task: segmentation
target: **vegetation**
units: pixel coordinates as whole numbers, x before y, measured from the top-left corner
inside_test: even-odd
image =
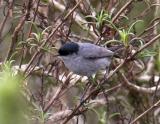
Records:
[[[0,124],[53,124],[144,124],[160,124],[160,0],[22,0],[0,0],[0,81]],[[103,72],[99,72],[93,76],[93,80],[72,73],[66,68],[61,60],[57,55],[57,51],[63,43],[68,41],[83,42],[90,42],[104,47],[115,48],[115,52],[118,58],[113,58],[109,73]]]

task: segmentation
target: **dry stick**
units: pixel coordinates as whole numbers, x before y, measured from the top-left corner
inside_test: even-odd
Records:
[[[106,79],[107,80],[113,76],[126,62],[126,58],[122,63],[117,66],[115,70],[109,73]],[[105,82],[105,81],[104,80],[104,82]],[[102,82],[102,84],[103,84],[103,83]]]
[[[67,89],[66,85],[67,87],[69,82],[67,84],[65,80],[65,83],[62,84],[58,89],[51,99],[49,101],[45,107],[44,108],[44,112],[47,112],[50,107],[54,104],[56,99],[60,98],[63,93],[65,93],[65,91],[63,92],[62,92],[64,88],[66,90]]]
[[[41,0],[37,0],[37,4],[36,8],[32,22],[29,29],[28,37],[30,37],[33,25],[33,22],[35,22],[36,16],[37,14],[40,1]]]
[[[145,44],[138,50],[132,55],[126,60],[131,60],[132,59],[139,53],[146,48],[152,44],[160,38],[160,34],[159,34],[156,36],[147,43]]]
[[[117,13],[112,19],[112,22],[113,24],[122,13],[134,0],[131,0],[127,2]]]
[[[84,30],[86,27],[88,30],[88,26],[87,28],[84,24],[88,23],[84,20],[86,19],[82,19],[82,17],[76,12],[74,12],[73,15],[75,18],[76,23],[81,27],[83,28],[84,26]],[[65,10],[65,6],[60,3],[56,0],[49,0],[49,4],[54,5],[54,7],[55,7],[62,12]],[[96,40],[97,38],[97,36],[91,31],[89,32],[91,36],[93,36]],[[88,38],[87,40],[89,40]],[[82,27],[82,25],[83,25],[83,26]]]
[[[127,2],[117,13],[112,19],[112,23],[114,23],[125,9],[131,4],[132,4],[133,0],[131,0]],[[107,76],[107,80],[111,77],[112,77],[114,73],[118,71],[126,62],[126,60],[124,60],[116,69]],[[105,82],[105,81],[104,80],[104,82]]]
[[[123,73],[119,73],[123,79],[124,81],[124,83],[123,84],[128,87],[128,88],[136,91],[141,93],[145,93],[149,94],[147,93],[151,94],[155,93],[156,90],[160,90],[160,85],[151,87],[149,88],[141,87],[134,84],[128,81],[126,77]]]
[[[155,94],[154,92],[153,98],[153,102],[154,102],[157,94],[158,88],[159,85],[160,87],[160,72],[159,75],[159,79],[156,85]]]
[[[112,72],[108,75],[107,79],[109,79],[112,75],[113,77],[113,74],[117,72],[127,61],[128,63],[128,59],[130,61],[131,60],[139,53],[146,48],[152,44],[160,38],[160,34],[159,34],[156,36],[147,43],[144,45],[132,55],[125,60]]]
[[[151,40],[151,41],[147,43],[143,46],[136,52],[130,57],[129,58],[124,60],[116,69],[107,76],[106,80],[107,80],[113,76],[127,61],[132,59],[133,58],[140,52],[149,46],[153,43],[158,39],[160,38],[160,34],[158,35]],[[88,96],[85,100],[84,98],[84,101],[81,102],[75,110],[74,108],[74,110],[70,116],[68,118],[63,124],[67,123],[73,116],[75,112],[76,114],[76,111],[80,108],[82,103],[83,103],[88,99],[89,99],[91,95],[101,89],[99,88],[96,89],[96,87]],[[101,84],[103,85],[105,82],[105,81]]]
[[[119,84],[111,88],[106,90],[106,91],[103,92],[107,93],[113,91],[123,86],[121,85],[123,84]]]
[[[95,33],[87,26],[83,24],[86,24],[88,22],[80,16],[79,13],[75,12],[74,11],[73,15],[75,22],[84,30],[89,30],[88,34],[89,32],[89,36],[90,35],[95,39],[97,39],[98,38],[96,34],[95,36]],[[49,0],[49,4],[54,5],[54,7],[55,7],[62,12],[65,10],[65,6],[60,3],[56,0]]]
[[[134,124],[141,118],[146,114],[153,110],[155,108],[159,106],[160,102],[160,100],[158,101],[152,106],[144,112],[134,119],[130,124]]]
[[[72,87],[72,85],[68,87],[66,87],[67,85],[66,83],[61,85],[60,88],[57,90],[56,94],[49,100],[48,104],[45,106],[45,108],[44,108],[44,112],[47,112],[49,108],[54,104],[56,99],[59,98],[65,94],[66,91]],[[68,80],[71,77],[68,77],[68,79],[65,80]],[[63,89],[65,89],[64,91]],[[59,92],[58,94],[57,92]],[[62,90],[63,90],[63,93]],[[69,83],[69,82],[68,82]],[[59,90],[59,91],[58,91]]]
[[[130,57],[128,58],[130,59],[125,59],[116,69],[107,76],[106,80],[103,80],[105,81],[101,84],[102,86],[105,82],[107,80],[113,76],[128,60],[132,60],[133,56],[134,57],[140,52],[144,49],[146,48],[153,43],[159,38],[160,38],[160,34],[158,35],[151,40],[151,41],[147,43],[143,46],[136,52]],[[89,96],[85,98],[73,111],[62,124],[66,124],[74,115],[79,108],[83,105],[83,102],[84,104],[86,100],[87,101],[92,95],[93,94],[101,89],[99,88],[101,87],[97,87],[88,95]]]
[[[107,76],[107,80],[108,79],[113,76],[113,74],[117,72],[125,63],[133,59],[136,55],[149,46],[155,42],[160,38],[160,34],[159,34],[156,36],[147,43],[144,45],[138,50],[133,54],[122,62],[116,69]]]
[[[43,42],[38,50],[33,56],[30,61],[25,71],[24,70],[24,75],[26,73],[33,62],[35,58],[36,58],[40,51],[40,49],[44,47],[49,41],[58,29],[64,22],[75,10],[83,0],[80,0],[73,8],[64,18],[64,21],[61,21],[61,23],[57,25],[55,29],[54,29],[46,40],[47,41]]]
[[[134,17],[135,19],[140,18],[142,18],[146,15],[148,11],[154,7],[159,6],[160,6],[160,4],[151,4],[151,5],[139,14],[138,16]]]
[[[39,5],[40,1],[41,0],[38,0],[36,9],[34,14],[34,18],[33,19],[29,30],[28,37],[30,37],[31,32],[33,25],[34,20],[35,21],[38,10]],[[22,57],[21,61],[23,61],[24,57],[24,55],[22,55]],[[28,76],[29,75],[25,76],[28,77]],[[38,54],[37,53],[37,55],[38,55]]]
[[[100,90],[98,89],[102,87],[98,87],[97,89],[93,89],[87,97],[81,102],[79,104],[67,118],[62,124],[66,124],[76,113],[83,104],[84,103],[89,99],[92,95],[93,94],[96,92],[98,91],[96,90]],[[105,93],[113,91],[116,89],[120,88],[121,87],[121,83],[120,85],[115,86],[112,88],[106,91]],[[86,109],[87,109],[87,108],[86,107]]]
[[[52,115],[51,120],[54,120],[55,123],[55,121],[59,121],[63,119],[64,119],[72,113],[72,110],[63,110],[63,111],[55,113]],[[91,107],[96,107],[98,105],[104,105],[107,103],[102,101],[106,101],[102,99],[97,99],[99,100],[93,100],[87,104],[92,104],[93,106]],[[119,84],[107,90],[106,93],[108,93],[112,91],[114,91],[122,86],[122,84]],[[81,113],[87,110],[87,108],[85,108],[81,110],[77,113],[75,114],[78,115],[83,114]]]
[[[36,67],[36,65],[37,65],[39,61],[38,60],[34,66],[32,66],[32,67],[28,72],[26,76],[24,77],[27,78],[30,74],[31,73],[32,73]],[[39,58],[42,57],[42,54],[39,54]],[[37,54],[37,56],[38,56],[38,55]]]
[[[59,86],[59,88],[51,99],[47,105],[44,109],[44,112],[48,112],[46,111],[52,106],[56,99],[58,99],[60,94],[61,94],[63,87],[62,85],[60,88]]]
[[[12,41],[8,52],[6,60],[10,60],[9,59],[14,51],[14,49],[18,39],[18,34],[21,29],[23,26],[26,20],[29,16],[30,9],[32,4],[32,0],[29,0],[27,6],[27,10],[26,8],[25,14],[21,19],[19,23],[15,29],[12,36]]]
[[[73,111],[66,119],[62,124],[66,124],[74,115],[75,113],[76,115],[76,113],[83,104],[91,97],[92,93],[96,92],[95,91],[94,89],[83,101],[79,103],[79,104]]]
[[[142,33],[137,36],[140,37],[144,34],[148,32],[157,26],[160,22],[160,21],[156,23],[155,23],[151,26],[145,29]]]
[[[2,42],[2,38],[1,40],[3,30],[5,26],[5,24],[10,14],[10,10],[12,9],[14,0],[13,0],[9,2],[9,5],[7,13],[4,19],[0,25],[0,43]]]

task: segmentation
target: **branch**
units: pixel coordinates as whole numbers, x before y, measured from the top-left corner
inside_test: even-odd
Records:
[[[130,60],[133,59],[136,55],[149,46],[155,42],[160,38],[160,34],[159,34],[156,36],[147,43],[143,45],[143,46],[132,55],[126,60]]]
[[[48,37],[45,42],[43,42],[39,48],[40,48],[32,57],[28,65],[28,66],[25,71],[24,74],[27,72],[33,62],[37,57],[40,52],[40,49],[44,47],[50,40],[54,34],[55,34],[58,29],[59,28],[60,28],[66,19],[71,15],[83,0],[80,0],[73,8],[68,14],[67,12],[67,14],[64,18],[63,20],[65,20],[63,21],[62,21],[58,24]]]
[[[83,101],[80,102],[77,106],[78,107],[75,107],[70,115],[66,118],[62,124],[66,124],[72,117],[73,119],[73,116],[78,112],[76,111],[80,111],[80,109],[84,104],[88,99],[89,101],[89,97],[90,99],[96,92],[97,94],[97,90],[98,91],[102,88],[100,86],[96,86],[98,87],[94,87],[96,88],[92,90],[89,95],[85,97]],[[114,90],[121,87],[121,85],[116,85],[118,86],[115,86],[112,88],[104,92],[107,93],[112,91],[116,91]]]
[[[15,46],[17,42],[18,38],[18,34],[23,26],[26,20],[29,16],[30,10],[32,6],[32,0],[29,0],[27,6],[27,10],[26,8],[25,14],[20,20],[18,24],[13,33],[12,38],[11,44],[8,52],[6,60],[9,60],[13,52],[14,52]]]
[[[79,13],[75,12],[73,12],[73,16],[76,23],[83,29],[88,31],[91,36],[95,39],[97,39],[98,38],[94,32],[90,29],[87,27],[88,26],[83,24],[87,24],[87,21],[82,18]],[[61,4],[55,0],[50,0],[50,2],[49,0],[50,4],[52,4],[58,9],[62,12],[66,11],[65,10],[65,6]]]
[[[11,9],[13,8],[13,4],[14,0],[13,0],[9,1],[9,3],[7,13],[5,17],[1,23],[0,26],[0,44],[2,41],[1,36],[2,38],[2,33],[6,23],[9,16],[10,14],[11,16]]]
[[[131,3],[132,5],[133,0],[131,0],[127,2],[117,13],[112,19],[113,24],[117,19],[123,12]]]
[[[113,76],[118,70],[126,64],[126,62],[127,62],[133,59],[135,56],[146,48],[153,44],[155,42],[160,38],[160,34],[159,34],[156,36],[147,43],[145,44],[140,48],[138,49],[140,50],[138,50],[133,54],[126,59],[123,59],[125,60],[118,65],[120,66],[117,66],[117,67],[114,71],[110,72],[106,79],[107,80]]]
[[[56,123],[54,122],[60,121],[64,119],[72,113],[72,110],[68,109],[69,110],[63,110],[59,112],[57,112],[50,116],[49,119],[51,123]],[[106,101],[103,97],[102,99],[92,100],[88,103],[86,104],[89,104],[92,108],[104,105],[106,105]],[[83,112],[88,108],[85,108],[79,111],[77,111],[79,112],[75,114],[78,115],[82,114],[82,112]],[[112,100],[114,99],[109,99]]]
[[[152,106],[144,112],[141,114],[130,123],[131,124],[135,124],[138,120],[151,111],[159,106],[160,102],[160,100],[158,101]]]
[[[52,122],[52,123],[58,121],[59,121],[65,118],[72,113],[72,110],[65,110],[55,113],[49,117],[49,120],[53,121]]]
[[[123,73],[119,73],[121,76],[124,82],[124,85],[128,87],[129,89],[134,90],[141,93],[145,93],[149,94],[147,93],[152,94],[156,92],[154,91],[159,91],[160,89],[160,85],[148,88],[138,86],[128,81],[128,80],[124,74]]]

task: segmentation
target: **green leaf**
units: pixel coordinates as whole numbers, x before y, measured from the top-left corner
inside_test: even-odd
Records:
[[[109,118],[110,119],[116,116],[119,116],[121,114],[119,113],[114,113],[110,115]]]
[[[158,54],[156,58],[156,66],[159,73],[160,71],[160,47],[158,50]]]
[[[142,20],[138,20],[136,21],[129,27],[128,32],[129,33],[130,33],[132,29],[136,24],[140,22],[145,22]]]
[[[146,49],[144,50],[140,53],[138,55],[139,58],[142,58],[154,56],[158,53],[152,50],[148,50]]]

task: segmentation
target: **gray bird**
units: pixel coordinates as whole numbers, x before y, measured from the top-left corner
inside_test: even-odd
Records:
[[[96,73],[96,72],[100,70],[104,70],[108,71],[111,63],[114,52],[111,51],[106,48],[102,47],[89,43],[82,43],[68,42],[70,43],[65,43],[59,50],[58,52],[60,57],[61,57],[66,67],[71,71],[76,74],[84,76],[88,76],[89,77]]]

